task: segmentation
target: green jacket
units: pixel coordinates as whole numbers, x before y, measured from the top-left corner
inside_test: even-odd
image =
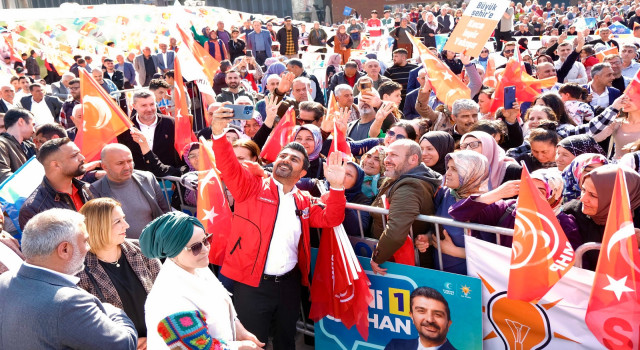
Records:
[[[204,45],[209,39],[208,37],[202,34],[197,32],[195,27],[192,25],[190,28],[195,40],[202,46],[204,47]]]

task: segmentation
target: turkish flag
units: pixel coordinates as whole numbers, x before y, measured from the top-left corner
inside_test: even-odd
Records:
[[[232,214],[225,194],[222,187],[222,182],[215,164],[215,157],[212,150],[211,141],[208,141],[201,137],[200,140],[199,166],[197,202],[197,217],[205,228],[206,233],[212,234],[209,256],[209,263],[221,266],[224,259],[228,234],[230,234]]]
[[[358,261],[346,235],[345,229],[341,225],[335,228],[323,229],[310,291],[311,306],[309,317],[316,322],[325,317],[330,316],[341,321],[349,330],[354,324],[365,341],[368,337],[368,309],[373,297],[369,289],[370,281]]]
[[[195,59],[202,68],[210,83],[212,82],[216,72],[220,68],[220,63],[215,59],[207,52],[205,51],[203,47],[194,40],[191,35],[189,35],[182,30],[179,25],[175,25],[181,36],[183,42],[194,57]]]
[[[526,102],[532,102],[540,93],[543,88],[549,88],[555,85],[557,81],[557,77],[551,77],[543,79],[537,79],[529,75],[525,70],[522,64],[517,60],[512,58],[507,62],[505,69],[499,76],[490,111],[495,112],[500,107],[504,106],[504,88],[508,86],[516,86],[516,98],[519,103]]]
[[[175,77],[174,81],[175,93],[174,100],[176,101],[175,106],[175,137],[174,146],[181,157],[185,146],[192,142],[196,142],[197,139],[193,131],[186,98],[186,90],[184,86],[180,65],[178,57],[175,57],[174,62],[174,71]]]
[[[329,118],[334,118],[334,126],[332,143],[327,156],[331,155],[334,151],[338,151],[342,152],[343,156],[347,158],[351,158],[351,150],[349,145],[347,139],[345,132],[337,127],[335,120],[340,114],[339,107],[332,90],[328,103],[328,109],[326,117]]]
[[[638,71],[634,78],[625,89],[624,94],[628,96],[631,100],[637,101],[640,100],[640,71]]]
[[[536,302],[544,296],[573,266],[575,258],[574,252],[552,209],[546,200],[541,197],[539,192],[532,180],[526,166],[522,170],[520,186],[520,192],[517,204],[511,258],[511,264],[508,283],[507,296],[510,299],[528,302]]]
[[[281,119],[262,149],[260,157],[270,163],[274,162],[280,152],[284,146],[293,141],[294,137],[294,133],[296,125],[295,112],[293,111],[293,107],[290,107]]]
[[[461,99],[471,99],[469,87],[455,74],[451,71],[449,67],[445,64],[436,56],[417,38],[407,34],[412,40],[414,44],[417,48],[420,54],[424,68],[428,72],[427,77],[435,93],[437,98],[447,106],[451,107],[456,100]]]
[[[13,37],[11,32],[4,32],[2,34],[6,44],[9,50],[12,61],[24,62],[21,57],[16,51],[14,48]]]
[[[614,46],[610,48],[596,53],[596,58],[597,58],[599,62],[603,62],[605,57],[608,55],[615,54],[619,54],[619,51],[617,47],[615,46]]]
[[[617,174],[597,266],[595,272],[595,276],[585,317],[586,324],[596,338],[608,349],[640,349],[640,254],[638,250],[638,244],[634,229],[628,191],[623,169],[619,168]]]
[[[77,134],[74,142],[80,148],[81,152],[86,159],[91,160],[97,159],[103,147],[107,144],[111,143],[118,135],[131,128],[132,123],[112,97],[99,85],[87,71],[81,68],[80,73],[81,97],[83,109],[82,125],[77,125]]]

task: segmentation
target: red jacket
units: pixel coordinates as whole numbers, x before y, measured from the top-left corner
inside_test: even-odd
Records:
[[[215,154],[217,167],[221,172],[221,178],[235,199],[234,211],[231,234],[226,245],[226,252],[221,272],[226,276],[236,281],[255,287],[259,285],[263,273],[276,220],[279,203],[279,192],[277,186],[271,177],[265,179],[257,177],[240,165],[236,158],[232,147],[225,137],[213,141],[213,150]],[[326,207],[307,193],[294,188],[294,195],[297,208],[302,212],[300,219],[302,232],[298,249],[298,265],[302,274],[302,284],[309,286],[308,278],[310,270],[310,250],[309,227],[324,228],[339,226],[344,219],[346,199],[343,191],[331,190],[326,202]]]

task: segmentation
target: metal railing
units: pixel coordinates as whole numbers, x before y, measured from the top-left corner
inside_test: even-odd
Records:
[[[582,268],[583,262],[583,256],[587,251],[596,250],[600,250],[602,245],[601,243],[592,242],[588,242],[583,244],[576,249],[575,254],[575,261],[574,266],[577,267]]]

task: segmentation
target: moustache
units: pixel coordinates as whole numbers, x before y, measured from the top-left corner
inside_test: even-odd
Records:
[[[421,323],[421,326],[434,328],[438,331],[440,331],[441,330],[439,326],[435,323],[430,322],[426,321],[425,321]]]

